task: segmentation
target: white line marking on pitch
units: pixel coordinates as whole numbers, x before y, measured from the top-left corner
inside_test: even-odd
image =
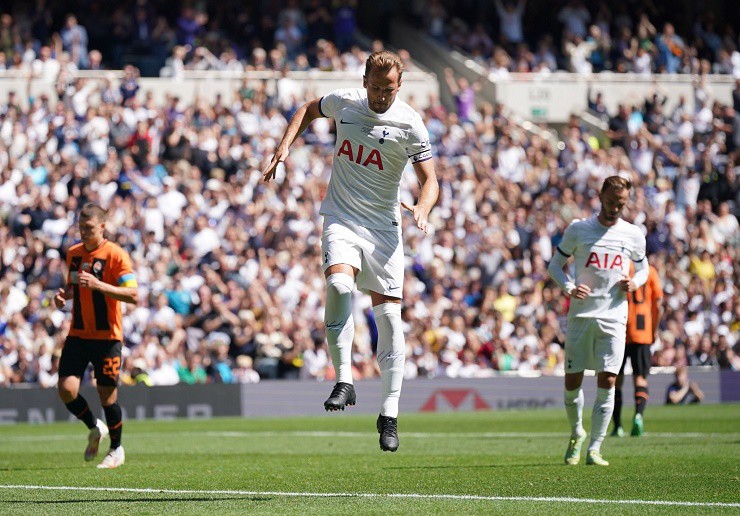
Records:
[[[180,436],[204,436],[228,438],[259,437],[319,437],[354,438],[366,436],[368,432],[330,431],[218,431],[194,432],[145,432],[127,431],[127,435],[142,438],[164,437],[168,435],[176,434]],[[423,439],[455,438],[563,438],[568,436],[565,432],[455,432],[404,432],[403,437]],[[670,439],[681,438],[716,438],[736,439],[740,437],[740,433],[702,433],[696,432],[676,433],[646,432],[643,437],[652,438],[666,438]],[[79,440],[79,434],[57,434],[55,435],[37,435],[7,436],[2,439],[2,443],[17,442],[33,442],[56,441]]]
[[[420,438],[539,438],[545,437],[560,438],[568,434],[564,432],[403,432],[403,437]],[[255,432],[241,431],[209,431],[193,434],[219,437],[244,437],[253,436],[276,437],[280,435],[302,437],[358,437],[368,434],[364,432],[310,431],[288,431],[284,432],[276,431]],[[736,438],[740,437],[740,433],[700,433],[696,432],[674,433],[646,432],[644,436],[649,437],[672,438],[710,438],[721,437]]]
[[[126,493],[178,494],[257,496],[302,497],[327,498],[333,497],[342,498],[401,498],[447,500],[498,501],[553,502],[598,504],[645,505],[700,507],[740,507],[740,503],[671,501],[667,500],[619,500],[561,497],[532,497],[432,494],[402,493],[315,493],[227,490],[187,490],[140,488],[86,487],[54,486],[15,485],[0,485],[0,489],[70,491],[84,491]]]

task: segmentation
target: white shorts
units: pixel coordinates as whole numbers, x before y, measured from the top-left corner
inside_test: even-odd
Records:
[[[625,353],[626,329],[626,324],[614,321],[606,321],[598,318],[582,317],[568,318],[566,335],[565,352],[565,373],[578,373],[587,369],[602,372],[619,373]]]
[[[368,229],[348,221],[326,216],[324,221],[322,239],[322,259],[324,272],[330,266],[338,264],[347,264],[359,270],[356,279],[358,289],[367,293],[371,291],[398,298],[402,298],[404,267],[403,245],[401,239],[401,230],[384,230]]]

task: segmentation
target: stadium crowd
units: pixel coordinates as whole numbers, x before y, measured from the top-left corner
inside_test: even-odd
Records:
[[[237,72],[248,70],[309,70],[352,70],[358,58],[364,63],[355,41],[357,29],[356,2],[349,0],[331,1],[325,0],[270,2],[264,4],[231,0],[193,4],[143,0],[113,4],[93,1],[90,9],[82,8],[76,0],[63,0],[56,2],[7,2],[0,16],[0,70],[40,71],[46,61],[64,61],[79,69],[121,69],[124,65],[139,63],[147,75],[179,76],[183,70],[219,70]]]
[[[491,2],[449,2],[442,0],[432,0],[428,3],[413,3],[409,13],[415,22],[424,26],[428,34],[443,43],[470,54],[473,59],[488,69],[492,78],[505,78],[510,73],[550,73],[559,69],[587,75],[604,71],[620,73],[631,72],[643,75],[655,73],[698,73],[705,61],[713,73],[733,75],[740,79],[740,37],[731,17],[723,20],[701,3],[692,6],[691,13],[676,10],[672,4],[658,1],[620,2],[569,0],[550,2],[519,0],[495,0]],[[678,20],[687,28],[686,32],[678,33],[675,24]],[[551,12],[553,16],[541,16],[542,9]]]
[[[173,96],[161,104],[137,86],[137,70],[129,65],[122,81],[77,79],[71,66],[57,69],[59,103],[42,96],[21,100],[12,92],[0,108],[0,385],[25,383],[54,386],[60,345],[71,321],[49,301],[65,281],[64,253],[79,237],[74,214],[84,202],[96,202],[108,209],[107,236],[130,252],[140,288],[140,304],[125,311],[124,383],[155,385],[212,382],[252,382],[267,378],[334,379],[323,330],[319,203],[325,191],[333,155],[333,127],[329,119],[319,119],[294,146],[275,183],[263,184],[261,174],[298,103],[281,103],[268,82],[246,80],[230,99],[188,104]],[[519,126],[503,106],[460,106],[450,113],[434,98],[423,114],[434,148],[441,192],[429,236],[420,233],[407,215],[404,220],[407,265],[403,314],[407,344],[406,377],[483,377],[498,374],[561,374],[567,300],[548,278],[546,265],[567,223],[598,210],[597,190],[605,177],[618,173],[634,178],[637,188],[625,218],[646,229],[650,263],[658,269],[665,293],[665,313],[654,349],[655,366],[705,365],[739,369],[740,306],[737,289],[740,271],[738,114],[740,110],[740,81],[731,107],[720,104],[702,81],[696,81],[695,110],[667,103],[659,90],[638,105],[620,107],[618,113],[607,113],[597,96],[590,107],[610,123],[606,134],[593,133],[575,118],[563,129],[558,147]],[[372,356],[376,335],[369,297],[357,296],[353,368],[357,379],[378,376]],[[410,166],[402,185],[402,199],[412,205],[418,186]]]
[[[76,0],[52,2],[9,2],[0,16],[0,69],[37,69],[48,59],[65,60],[79,69],[120,69],[126,64],[138,64],[144,75],[180,76],[184,70],[220,70],[238,72],[244,70],[352,70],[364,61],[356,44],[360,28],[384,21],[380,13],[362,12],[356,0],[284,0],[280,2],[239,2],[232,0],[196,3],[171,3],[155,0],[137,0],[114,5],[93,1],[90,9],[81,9]],[[676,11],[669,3],[651,0],[617,2],[572,0],[505,0],[458,2],[447,0],[431,0],[427,2],[405,2],[384,6],[392,17],[404,16],[413,27],[422,27],[434,38],[466,53],[489,70],[491,78],[504,78],[510,73],[549,73],[560,69],[587,75],[592,72],[677,73],[697,73],[705,65],[714,73],[740,75],[740,37],[731,17],[724,19],[715,10],[728,6],[716,5],[714,11],[698,2],[690,12]],[[553,17],[537,16],[545,8]]]

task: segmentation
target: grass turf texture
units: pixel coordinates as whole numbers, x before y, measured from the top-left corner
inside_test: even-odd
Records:
[[[603,514],[607,512],[665,514],[737,514],[740,510],[740,404],[704,406],[648,407],[645,437],[607,438],[601,450],[611,465],[607,468],[585,466],[585,444],[581,464],[572,468],[562,463],[568,435],[564,410],[514,411],[434,414],[403,414],[399,420],[400,450],[394,454],[380,452],[374,416],[356,416],[346,413],[307,418],[263,419],[216,419],[204,421],[127,421],[123,430],[127,464],[116,470],[96,470],[109,442],[103,441],[97,462],[83,462],[87,431],[81,423],[1,426],[0,434],[0,514],[161,513],[179,514],[270,513],[330,514],[397,513],[542,513]],[[729,506],[624,504],[633,500],[736,504]],[[517,499],[436,499],[433,495],[470,495],[482,497],[512,497]],[[106,489],[48,490],[11,487],[20,485]],[[622,418],[629,431],[632,407],[627,405]],[[519,498],[559,498],[595,499],[590,502]],[[307,494],[366,494],[383,496],[311,496]],[[421,497],[391,497],[387,494],[413,494]],[[120,489],[152,489],[152,491],[126,491]]]

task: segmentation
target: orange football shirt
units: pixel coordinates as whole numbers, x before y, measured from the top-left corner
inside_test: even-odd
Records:
[[[73,319],[69,335],[86,339],[105,340],[123,340],[121,302],[100,292],[87,288],[80,287],[78,283],[79,273],[84,270],[92,274],[102,281],[115,286],[136,287],[137,283],[132,270],[131,260],[127,252],[113,242],[105,240],[99,247],[89,253],[82,243],[72,246],[67,253],[66,261],[69,270],[67,284],[73,288]]]
[[[649,277],[645,284],[627,296],[629,305],[626,342],[636,344],[652,344],[654,325],[659,324],[657,311],[655,305],[658,300],[663,298],[663,292],[658,273],[654,266],[649,266]],[[630,276],[634,275],[634,264],[630,263]]]

